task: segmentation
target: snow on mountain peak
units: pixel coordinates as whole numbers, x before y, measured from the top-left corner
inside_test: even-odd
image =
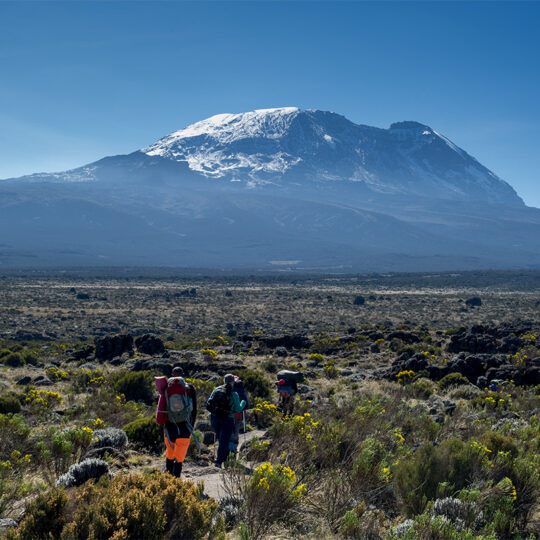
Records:
[[[271,108],[236,114],[218,114],[174,132],[141,151],[146,154],[186,162],[190,169],[210,178],[227,178],[232,181],[243,181],[248,185],[283,182],[286,177],[295,182],[330,181],[337,180],[359,182],[378,192],[398,194],[413,192],[423,196],[458,198],[470,197],[498,201],[519,199],[511,187],[446,138],[428,126],[414,121],[397,122],[385,129],[356,124],[335,113],[318,110],[305,110],[295,107]]]
[[[168,146],[179,140],[202,136],[214,137],[222,142],[231,142],[241,138],[257,136],[272,137],[277,137],[282,135],[292,117],[301,110],[296,107],[282,107],[284,108],[260,109],[249,112],[236,114],[218,114],[190,125],[183,129],[172,133],[144,150],[148,155],[162,155],[161,151],[164,146]]]

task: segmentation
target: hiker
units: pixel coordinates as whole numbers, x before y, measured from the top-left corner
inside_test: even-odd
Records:
[[[249,400],[243,382],[239,376],[235,375],[235,381],[233,385],[233,389],[238,395],[240,400],[245,401],[245,406],[242,412],[234,412],[234,427],[229,444],[229,450],[235,454],[238,452],[238,448],[240,431],[243,427],[243,431],[245,434],[245,410],[249,409]]]
[[[173,367],[171,378],[161,377],[154,378],[160,395],[156,416],[156,422],[164,427],[164,437],[166,449],[166,470],[175,477],[180,477],[184,461],[190,444],[192,434],[199,448],[198,442],[193,432],[197,414],[197,397],[195,388],[184,380],[182,367]]]
[[[217,467],[221,468],[223,463],[227,460],[230,450],[229,444],[233,433],[235,424],[234,413],[242,412],[246,404],[245,400],[240,401],[239,395],[233,388],[235,381],[235,377],[232,373],[224,376],[224,384],[215,388],[207,402],[207,408],[211,414],[211,424],[216,434],[218,441],[218,447],[217,456],[214,462]]]
[[[278,408],[284,415],[292,415],[294,411],[295,397],[298,392],[298,387],[297,383],[302,381],[303,377],[302,373],[285,370],[278,372],[277,377],[276,388],[279,395]]]

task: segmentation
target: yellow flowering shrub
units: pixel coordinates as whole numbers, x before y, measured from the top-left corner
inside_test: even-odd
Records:
[[[148,540],[161,540],[165,538],[189,538],[195,540],[225,540],[225,529],[223,519],[219,513],[219,505],[212,499],[203,499],[203,485],[196,485],[160,472],[120,474],[111,480],[103,479],[95,484],[87,484],[74,491],[68,509],[63,491],[53,490],[49,494],[60,494],[64,504],[50,506],[51,495],[42,498],[41,506],[30,505],[21,526],[10,533],[11,540],[22,540],[28,538],[60,538],[65,540],[73,538],[110,538],[116,540],[126,540],[136,538]],[[44,524],[44,515],[49,519]]]
[[[38,390],[31,387],[27,392],[25,400],[31,410],[37,414],[42,414],[63,403],[62,398],[59,393],[45,390]]]
[[[46,373],[48,377],[51,381],[60,381],[68,379],[70,377],[70,373],[69,371],[65,371],[53,366],[50,367],[46,369]]]
[[[401,384],[405,384],[409,383],[413,381],[416,375],[414,371],[412,370],[403,370],[405,371],[400,371],[396,376],[397,381]]]
[[[281,419],[281,414],[278,410],[276,405],[268,401],[262,400],[256,400],[255,406],[253,407],[252,412],[254,415],[256,424],[260,427],[268,427],[276,422]]]
[[[218,354],[215,350],[208,348],[204,348],[199,351],[207,358],[210,359],[216,359],[218,355]]]
[[[248,482],[244,493],[245,501],[245,521],[250,534],[250,538],[259,538],[268,532],[274,523],[287,521],[306,496],[307,490],[306,486],[298,481],[295,472],[289,467],[281,465],[273,465],[269,462],[265,462],[256,468]]]

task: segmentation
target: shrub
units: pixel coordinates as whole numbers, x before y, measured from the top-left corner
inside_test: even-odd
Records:
[[[336,378],[339,374],[339,368],[337,368],[334,361],[330,361],[325,365],[323,367],[323,371],[326,377],[332,379]]]
[[[14,450],[25,452],[27,448],[27,442],[30,429],[25,423],[24,419],[20,414],[9,415],[0,414],[0,460],[4,460],[9,459]]]
[[[93,441],[92,446],[99,448],[110,447],[120,449],[126,446],[128,442],[128,439],[125,431],[117,428],[107,428],[103,429],[94,430],[93,437]]]
[[[492,431],[486,431],[480,438],[481,442],[495,454],[499,452],[509,452],[512,457],[516,457],[518,453],[518,449],[516,444],[511,437]]]
[[[31,461],[31,456],[28,454],[24,455],[16,449],[10,454],[10,460],[0,461],[0,516],[7,516],[13,509],[16,503],[27,494],[30,486],[24,482],[24,469]]]
[[[250,394],[250,397],[258,397],[266,400],[270,395],[270,385],[262,373],[255,370],[246,369],[244,370],[237,371],[233,373],[238,376],[243,380],[246,391]]]
[[[397,382],[404,385],[409,383],[413,381],[416,377],[416,373],[412,370],[404,370],[399,372],[396,376]]]
[[[399,538],[405,540],[497,540],[496,536],[475,535],[472,531],[465,529],[458,529],[455,524],[444,516],[433,516],[430,514],[424,514],[419,516],[414,520],[408,520],[394,528],[392,532],[388,537],[389,540]]]
[[[259,538],[266,534],[275,522],[288,520],[294,512],[306,494],[306,489],[304,485],[297,482],[296,475],[290,468],[280,465],[274,466],[267,461],[255,469],[245,488],[243,495],[245,499],[245,521],[251,538]]]
[[[263,365],[264,369],[269,373],[275,373],[278,371],[278,367],[277,363],[273,360],[268,360],[263,363]]]
[[[79,459],[82,455],[90,446],[92,438],[92,430],[88,428],[63,430],[59,432],[56,428],[51,427],[43,434],[36,444],[35,447],[38,453],[38,459],[50,481],[67,471],[70,466]]]
[[[29,364],[35,366],[38,362],[38,358],[34,353],[30,352],[24,352],[22,356],[23,360],[25,364]]]
[[[73,374],[73,387],[75,391],[85,391],[89,389],[98,388],[103,385],[105,381],[103,369],[98,368],[94,370],[84,369],[76,370]]]
[[[19,400],[16,395],[9,394],[4,396],[0,396],[0,414],[10,414],[8,413],[14,414],[19,413],[21,409],[21,405]]]
[[[202,486],[180,480],[169,475],[156,471],[149,474],[136,473],[127,475],[119,475],[111,480],[101,481],[97,484],[84,486],[77,497],[77,507],[73,515],[73,521],[66,526],[62,538],[111,538],[141,540],[160,540],[164,538],[223,540],[225,536],[224,521],[218,514],[219,507],[215,501],[204,498]]]
[[[98,479],[105,474],[109,474],[109,467],[108,463],[100,459],[95,459],[91,458],[76,464],[72,465],[66,473],[58,478],[56,482],[56,487],[70,487],[79,486],[91,479]]]
[[[63,490],[55,488],[45,494],[41,494],[33,501],[28,504],[25,510],[24,518],[19,527],[8,531],[6,536],[10,540],[17,540],[59,538],[66,522],[65,512],[68,499]]]
[[[152,385],[153,383],[149,374],[145,372],[132,372],[119,376],[114,382],[114,387],[117,392],[124,395],[127,401],[141,401],[149,405],[153,402],[154,394]]]
[[[435,384],[430,380],[426,378],[419,378],[407,386],[407,391],[414,397],[422,399],[428,399],[433,393],[435,389]]]
[[[25,362],[23,357],[20,353],[14,352],[16,353],[10,353],[7,355],[3,357],[3,363],[8,366],[13,367],[21,367],[25,365]]]
[[[436,500],[433,505],[432,512],[433,516],[442,516],[453,522],[458,530],[465,528],[478,529],[483,519],[483,513],[475,502],[464,502],[459,499],[450,497],[445,498]]]
[[[103,386],[87,397],[84,404],[85,410],[94,417],[99,418],[111,426],[121,428],[126,424],[139,418],[143,418],[147,410],[147,406],[143,403],[134,401],[127,401],[123,395],[118,395],[114,390],[107,386]]]
[[[148,418],[142,418],[129,423],[124,428],[125,433],[130,441],[152,452],[161,453],[163,442],[163,428],[155,422],[153,417]]]
[[[342,522],[339,528],[339,531],[343,538],[363,540],[378,540],[382,538],[384,517],[384,513],[378,510],[372,510],[366,511],[366,507],[365,503],[360,503],[355,509],[347,511],[343,517]]]
[[[281,415],[276,406],[276,405],[270,402],[258,399],[252,409],[255,424],[259,427],[263,428],[268,427],[276,422],[281,419]]]
[[[394,477],[394,487],[408,515],[414,515],[422,513],[428,501],[435,499],[439,485],[445,481],[456,489],[461,489],[474,480],[481,467],[482,456],[477,446],[466,444],[458,439],[448,439],[436,447],[430,444],[424,444],[410,457],[401,459],[395,468]]]
[[[70,377],[70,373],[67,371],[62,370],[54,366],[52,366],[46,369],[46,373],[48,377],[51,381],[60,381],[68,379]]]
[[[311,353],[308,358],[309,360],[314,361],[318,363],[320,363],[324,362],[325,358],[324,355],[323,355],[319,353]]]
[[[45,414],[58,405],[62,405],[63,401],[61,396],[59,393],[45,390],[38,390],[34,388],[28,388],[25,400],[31,410],[36,414]]]
[[[442,378],[439,382],[439,390],[445,390],[453,386],[468,385],[469,383],[468,379],[460,373],[450,373]]]

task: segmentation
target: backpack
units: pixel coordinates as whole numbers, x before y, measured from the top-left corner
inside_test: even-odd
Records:
[[[168,420],[176,424],[186,422],[190,424],[193,407],[192,398],[187,394],[188,386],[184,379],[179,377],[169,379],[167,388],[164,393],[167,407]]]
[[[231,394],[225,385],[216,388],[213,393],[208,400],[206,406],[207,410],[212,414],[216,416],[221,418],[225,418],[229,416],[231,412]]]
[[[304,378],[303,374],[298,371],[282,370],[277,373],[278,380],[283,379],[290,383],[292,382],[301,383],[303,382]]]
[[[247,394],[245,389],[244,384],[240,377],[235,375],[235,381],[233,387],[233,391],[237,392],[240,400],[245,400],[246,404],[242,412],[235,412],[234,415],[235,420],[243,420],[244,416],[244,411],[249,408],[249,402]]]
[[[276,382],[276,387],[278,392],[281,397],[286,398],[291,396],[293,392],[292,386],[291,386],[289,382],[284,379],[280,379],[280,380]]]
[[[174,424],[185,423],[196,444],[199,455],[201,454],[200,444],[191,425],[191,418],[193,410],[193,401],[191,397],[188,393],[188,385],[182,377],[176,377],[168,380],[168,384],[163,393],[166,405],[166,412],[168,420]],[[172,445],[166,428],[164,432],[170,445]]]

